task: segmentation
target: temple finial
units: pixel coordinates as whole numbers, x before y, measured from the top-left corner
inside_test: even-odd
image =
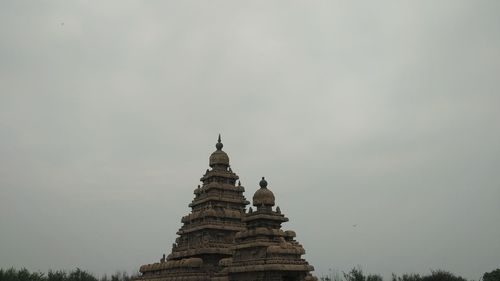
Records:
[[[262,177],[262,179],[259,183],[260,187],[263,188],[267,188],[268,183],[267,182],[265,179],[265,177]]]
[[[219,133],[218,139],[218,143],[217,141],[216,148],[217,150],[221,150],[223,148],[223,144],[221,142],[221,136]]]

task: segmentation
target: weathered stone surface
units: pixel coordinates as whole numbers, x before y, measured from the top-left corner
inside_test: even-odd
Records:
[[[147,264],[140,267],[141,276],[137,280],[166,281],[307,281],[318,280],[309,273],[315,269],[300,257],[306,252],[295,239],[296,235],[294,231],[281,229],[281,223],[288,221],[278,206],[273,210],[275,199],[273,192],[267,188],[268,183],[263,177],[260,183],[260,187],[253,196],[253,205],[258,209],[254,212],[251,207],[246,213],[245,208],[249,203],[243,195],[245,188],[235,181],[239,178],[230,168],[228,155],[222,150],[223,146],[219,137],[216,149],[209,158],[210,169],[201,177],[202,185],[194,190],[195,197],[190,205],[192,212],[181,219],[183,225],[176,234],[180,235],[172,246],[171,254],[161,259],[159,263]]]

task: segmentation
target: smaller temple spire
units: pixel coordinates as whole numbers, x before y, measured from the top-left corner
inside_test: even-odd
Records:
[[[263,176],[262,179],[259,183],[260,187],[254,194],[253,199],[253,204],[258,210],[264,207],[265,208],[270,207],[275,205],[275,198],[273,192],[267,188],[268,183],[267,182]]]
[[[219,133],[218,139],[218,143],[217,141],[216,148],[217,150],[221,150],[223,148],[223,144],[221,142],[221,136]]]

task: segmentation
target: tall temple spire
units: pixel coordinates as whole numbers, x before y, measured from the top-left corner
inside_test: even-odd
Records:
[[[209,166],[216,169],[227,169],[229,166],[229,158],[227,154],[222,150],[223,146],[222,142],[221,141],[221,136],[219,133],[218,140],[218,141],[215,146],[216,147],[216,151],[214,151],[211,155],[209,159]]]
[[[215,281],[214,276],[219,270],[219,260],[232,257],[232,250],[235,234],[246,229],[242,220],[246,207],[249,203],[244,196],[244,187],[235,183],[239,178],[237,174],[233,172],[229,165],[229,157],[222,149],[223,145],[219,134],[216,145],[217,149],[209,156],[209,165],[211,169],[207,169],[201,180],[202,184],[197,186],[194,191],[195,197],[189,205],[191,211],[181,219],[182,227],[177,231],[178,236],[172,246],[171,252],[166,257],[164,262],[147,264],[140,267],[141,276],[135,280],[148,281]]]
[[[220,132],[218,136],[218,141],[216,145],[216,149],[219,150],[221,150],[223,147],[223,145],[221,141],[221,137]]]

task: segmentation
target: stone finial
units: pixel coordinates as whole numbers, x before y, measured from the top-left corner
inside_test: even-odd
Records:
[[[268,183],[267,182],[265,179],[265,177],[262,177],[261,181],[259,183],[260,187],[263,188],[267,188]]]
[[[218,139],[218,143],[217,141],[216,148],[217,150],[221,150],[223,148],[223,144],[221,142],[221,136],[219,133]]]
[[[276,207],[276,212],[279,214],[281,214],[281,211],[279,206]]]

